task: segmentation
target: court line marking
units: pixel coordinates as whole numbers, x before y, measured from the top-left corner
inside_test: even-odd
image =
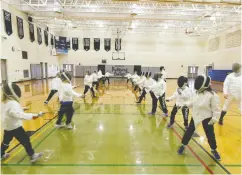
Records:
[[[34,149],[35,149],[44,141],[56,130],[58,129],[56,127],[54,128],[41,140],[36,144],[38,145],[35,145]],[[24,157],[17,162],[17,164],[19,164],[29,155],[25,155]],[[49,128],[50,126],[54,126],[50,124],[51,125],[47,127]]]
[[[221,169],[222,168],[227,174],[231,174],[224,166],[226,165],[223,165],[210,154],[202,145],[197,142],[195,138],[192,138],[192,140],[205,152],[208,156],[209,154],[209,157],[213,159],[215,162],[215,163],[219,165]],[[178,128],[179,126],[181,130],[182,129],[185,133],[185,130],[179,125],[181,124],[178,124],[175,120],[175,122],[178,126]]]
[[[47,123],[51,125],[47,126],[46,128],[43,127],[40,129],[44,128],[43,131],[42,129],[40,133],[37,134],[39,135],[34,135],[36,136],[31,138],[31,143],[35,140],[40,136],[41,136],[43,132],[47,130],[50,126],[52,126],[50,123],[51,123],[52,120],[53,121],[54,117],[51,121],[48,122]],[[5,161],[3,162],[5,163],[9,162],[11,159],[21,152],[24,148],[25,147],[22,147],[13,154]],[[20,145],[22,144],[18,144],[18,145],[15,149]],[[44,126],[46,126],[45,124]],[[11,151],[13,151],[12,149]]]
[[[187,147],[194,156],[196,159],[197,157],[197,159],[206,169],[210,174],[214,174],[214,173],[204,161],[197,155],[189,145],[187,145]],[[182,140],[182,138],[178,132],[173,128],[172,129],[179,139]],[[167,120],[165,118],[161,118],[165,121]]]
[[[15,166],[19,167],[24,166],[87,166],[91,167],[98,166],[116,166],[120,167],[127,166],[135,166],[133,167],[140,166],[150,167],[153,166],[159,166],[163,167],[167,166],[172,167],[178,166],[185,167],[193,166],[198,167],[204,166],[200,164],[74,164],[76,163],[72,164],[42,164],[36,163],[38,164],[1,164],[1,166]],[[237,167],[241,167],[242,165],[233,164],[229,164],[225,166]],[[217,166],[216,164],[209,164],[208,166],[212,167]]]

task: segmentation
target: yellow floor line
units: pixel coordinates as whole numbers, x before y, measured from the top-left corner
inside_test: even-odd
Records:
[[[22,146],[20,149],[13,154],[5,161],[4,162],[4,163],[8,163],[11,159],[21,152],[24,148]],[[40,132],[39,134],[35,135],[35,138],[34,136],[31,140],[30,138],[31,142],[31,143],[36,139],[44,132],[49,128],[52,126],[54,126],[50,124],[50,125]]]

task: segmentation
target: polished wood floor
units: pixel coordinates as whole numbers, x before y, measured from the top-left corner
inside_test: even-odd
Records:
[[[23,94],[21,104],[30,108],[27,112],[37,112],[42,111],[47,113],[41,118],[36,120],[24,121],[24,127],[30,136],[32,144],[37,151],[44,151],[43,159],[38,163],[34,165],[30,165],[22,146],[18,146],[16,140],[12,141],[9,150],[11,153],[11,157],[2,163],[2,173],[7,174],[57,174],[70,173],[75,174],[86,173],[93,174],[97,173],[108,174],[120,173],[133,174],[225,174],[229,173],[236,174],[241,174],[241,116],[236,104],[234,102],[224,120],[224,126],[215,125],[215,129],[217,141],[218,149],[222,157],[222,162],[216,162],[211,156],[209,146],[207,142],[205,134],[201,126],[199,126],[184,156],[178,156],[176,152],[181,141],[180,139],[184,133],[183,122],[181,111],[179,111],[176,117],[176,123],[172,129],[168,130],[166,127],[169,119],[160,118],[161,113],[160,109],[155,117],[150,117],[146,114],[151,111],[151,99],[148,94],[145,102],[138,106],[135,104],[136,98],[129,85],[127,86],[124,79],[111,79],[111,86],[107,85],[101,88],[97,99],[92,99],[89,91],[86,99],[76,98],[74,103],[75,113],[73,120],[76,127],[73,131],[68,131],[63,129],[59,130],[54,128],[55,117],[59,106],[55,96],[47,106],[43,104],[48,95],[50,80],[42,80],[19,83]],[[167,80],[168,85],[167,96],[172,95],[176,88],[176,80]],[[73,85],[82,85],[75,90],[80,93],[83,93],[83,79],[79,78],[74,78]],[[218,90],[222,105],[224,101],[221,91],[221,84],[214,84],[214,88]],[[167,104],[170,112],[175,102],[171,102]]]

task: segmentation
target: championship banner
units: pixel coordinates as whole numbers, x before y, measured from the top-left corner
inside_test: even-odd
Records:
[[[48,31],[46,30],[44,30],[44,35],[45,45],[48,46]]]
[[[70,38],[66,38],[66,43],[67,49],[70,49]]]
[[[42,39],[41,28],[37,27],[37,39],[40,46],[42,43]]]
[[[99,49],[100,51],[100,38],[94,38],[94,50],[98,51]]]
[[[105,38],[104,41],[104,49],[108,52],[111,48],[111,38]]]
[[[84,38],[83,42],[84,48],[84,50],[88,51],[90,48],[90,38]]]
[[[18,35],[20,39],[23,39],[24,37],[23,21],[23,19],[18,17],[17,15],[16,17],[17,21],[17,25]]]
[[[51,35],[51,45],[54,46],[54,38],[52,34]]]
[[[31,42],[35,41],[34,28],[34,23],[33,25],[30,21],[29,24],[29,28],[30,40]]]
[[[72,48],[74,51],[78,50],[78,38],[72,38]]]
[[[8,36],[9,36],[13,33],[12,28],[11,17],[11,13],[7,11],[3,10],[4,21],[5,25],[5,30]]]
[[[115,38],[115,49],[116,51],[120,51],[121,49],[121,38]]]

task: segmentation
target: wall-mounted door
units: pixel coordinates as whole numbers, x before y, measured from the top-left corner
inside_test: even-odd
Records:
[[[188,78],[192,78],[193,79],[197,77],[198,75],[198,68],[200,67],[196,66],[188,66]]]
[[[45,78],[48,79],[48,63],[45,63]]]
[[[63,68],[66,72],[67,70],[73,77],[74,65],[73,64],[63,64]]]
[[[42,71],[41,64],[30,64],[31,75],[31,79],[42,79]]]
[[[136,70],[137,73],[141,72],[141,65],[134,65],[134,73]]]
[[[7,81],[7,77],[8,79],[7,74],[7,60],[3,59],[1,59],[1,78],[2,82],[0,83],[6,83]]]

